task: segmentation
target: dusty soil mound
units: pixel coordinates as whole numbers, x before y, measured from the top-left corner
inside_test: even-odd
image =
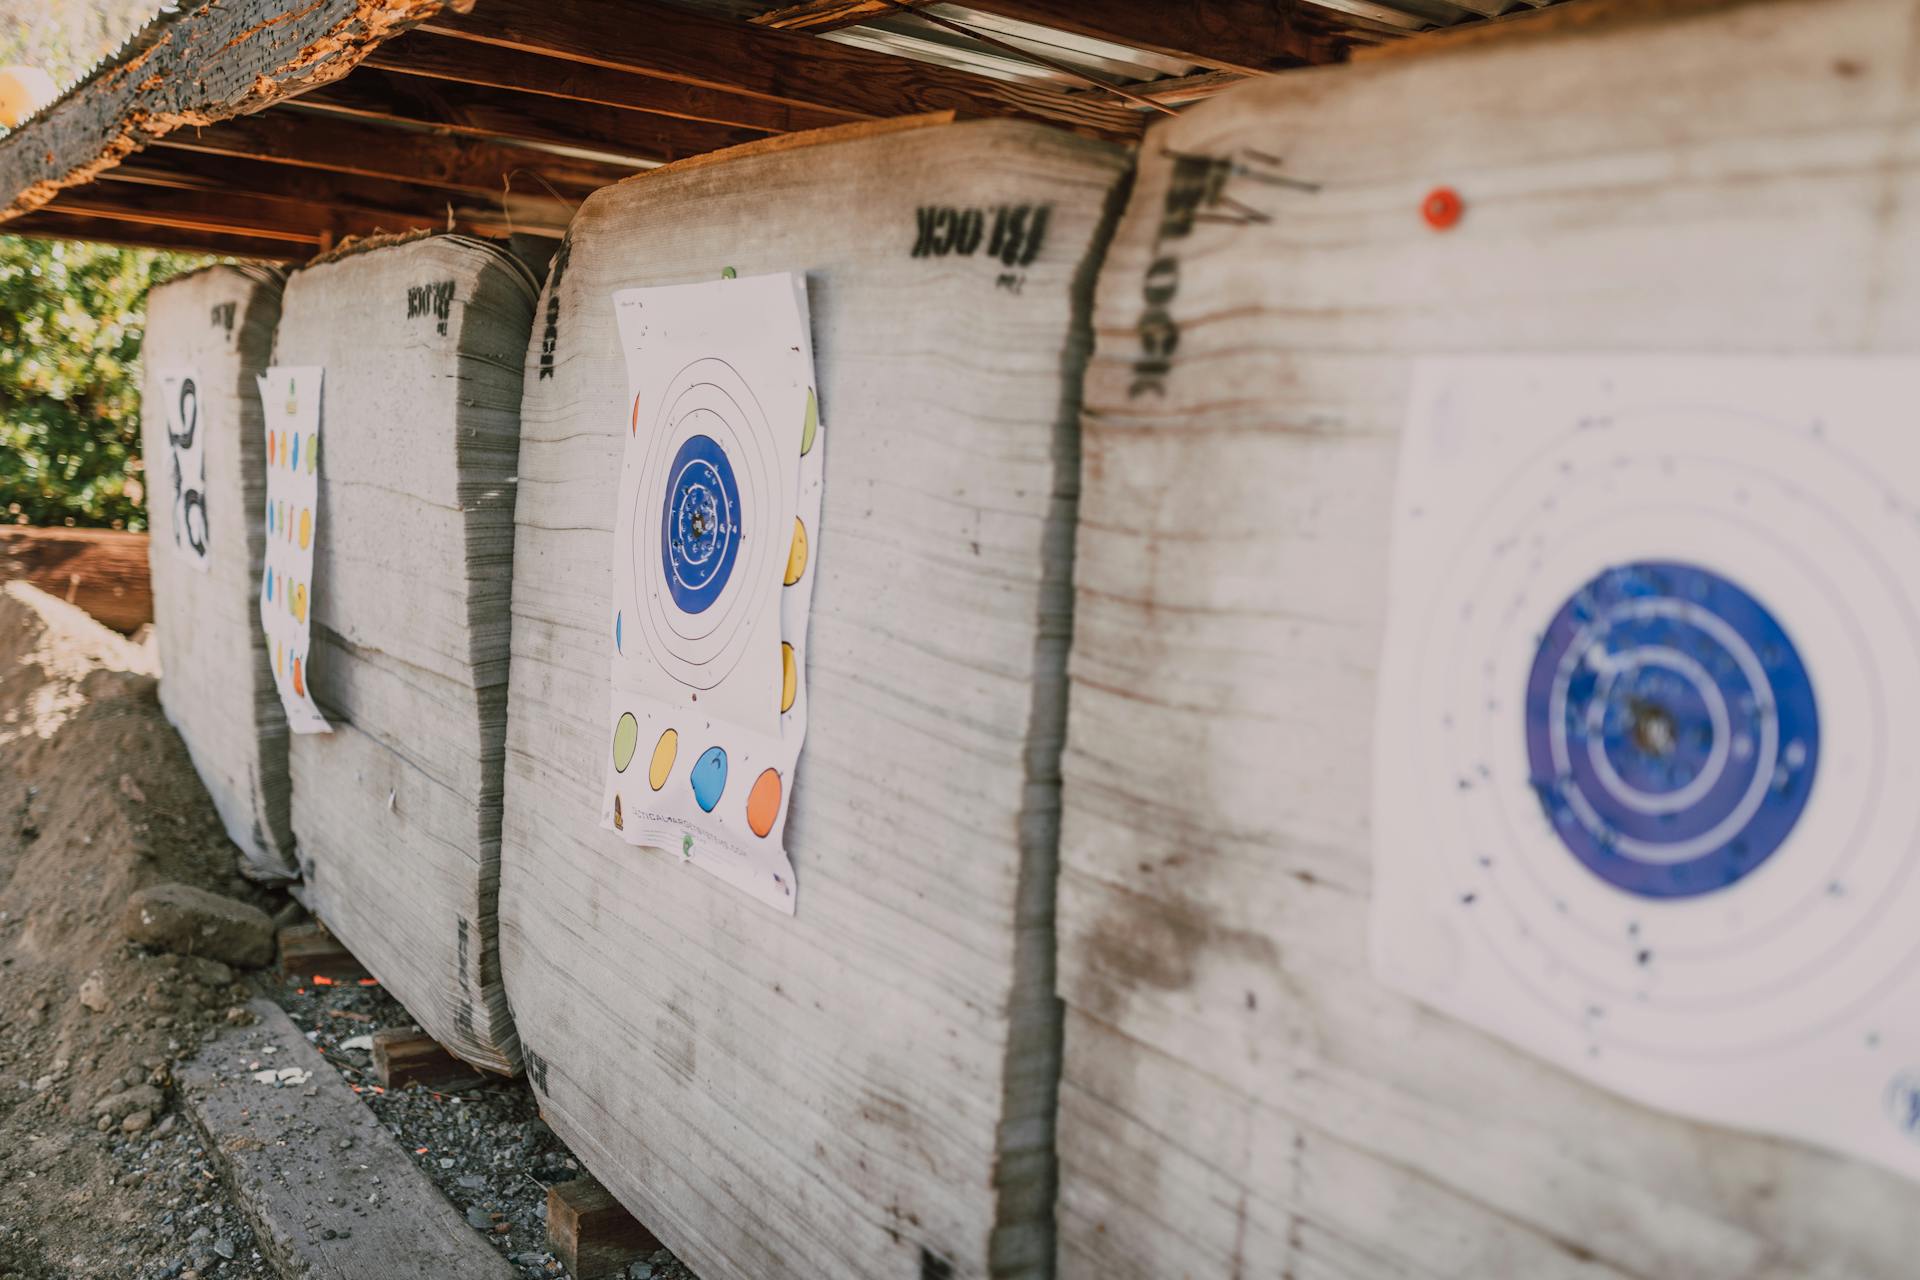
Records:
[[[149,1277],[197,1271],[206,1278],[267,1276],[238,1213],[210,1173],[190,1127],[171,1113],[171,1067],[223,1023],[246,991],[232,971],[207,961],[147,953],[123,940],[116,925],[128,894],[153,882],[182,881],[275,909],[275,900],[237,876],[233,849],[157,699],[153,651],[111,632],[72,606],[16,580],[0,585],[0,1277]]]

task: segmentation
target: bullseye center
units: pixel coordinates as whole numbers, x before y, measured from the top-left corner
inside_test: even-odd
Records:
[[[1664,706],[1642,699],[1634,699],[1629,707],[1631,722],[1631,735],[1636,746],[1648,755],[1658,758],[1671,754],[1678,744],[1678,731],[1673,715]]]

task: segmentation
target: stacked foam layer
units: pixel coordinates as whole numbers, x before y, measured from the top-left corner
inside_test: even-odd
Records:
[[[1041,1275],[1049,1268],[1058,1008],[1051,991],[1051,921],[1080,373],[1090,286],[1127,159],[1119,150],[1034,126],[996,122],[841,137],[658,171],[595,194],[581,209],[554,265],[529,358],[520,476],[501,916],[503,963],[542,1112],[609,1187],[706,1279],[775,1276]],[[806,675],[810,712],[785,835],[797,879],[797,916],[786,918],[679,858],[600,829],[613,631],[610,536],[630,407],[611,294],[617,289],[722,278],[803,271],[808,281],[827,462]]]
[[[179,731],[250,877],[283,880],[295,874],[288,811],[286,727],[255,613],[263,550],[264,450],[256,377],[266,365],[281,304],[281,275],[268,268],[215,266],[160,284],[149,295],[143,353],[143,436],[155,621],[163,672],[159,695],[166,717]],[[175,477],[170,423],[194,474]]]
[[[293,825],[311,907],[437,1040],[475,1064],[501,1071],[518,1069],[518,1048],[502,992],[496,947],[500,794],[521,370],[537,285],[519,261],[486,243],[453,236],[434,236],[352,253],[297,271],[289,281],[277,345],[277,364],[322,366],[322,424],[308,681],[333,732],[295,736],[290,749]]]
[[[1905,64],[1917,8],[1910,0],[1744,5],[1555,31],[1551,19],[1436,51],[1272,78],[1222,95],[1149,132],[1135,189],[1100,283],[1087,406],[1060,898],[1060,990],[1068,1005],[1059,1133],[1061,1274],[1066,1277],[1492,1275],[1539,1277],[1898,1274],[1911,1268],[1920,1200],[1911,1184],[1803,1147],[1690,1124],[1623,1101],[1386,990],[1369,972],[1370,780],[1397,449],[1416,356],[1435,353],[1911,352],[1920,336],[1920,235],[1913,177],[1886,157],[1905,153],[1920,106]]]

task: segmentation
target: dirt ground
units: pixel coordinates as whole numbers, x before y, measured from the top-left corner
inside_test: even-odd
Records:
[[[108,631],[79,610],[17,581],[0,584],[0,1275],[29,1279],[160,1274],[199,1244],[216,1259],[208,1274],[237,1278],[270,1275],[253,1253],[252,1235],[167,1098],[172,1066],[220,1028],[248,990],[224,965],[144,952],[123,941],[115,925],[128,894],[150,883],[177,880],[245,899],[273,912],[280,904],[236,874],[232,847],[157,701],[153,651]]]
[[[460,1094],[379,1091],[361,1037],[377,1027],[408,1024],[405,1011],[378,987],[323,988],[268,972],[241,974],[210,960],[150,952],[125,940],[117,924],[128,895],[149,884],[180,881],[243,900],[289,919],[298,909],[284,895],[244,881],[212,805],[158,704],[154,649],[111,632],[72,606],[16,581],[0,583],[0,1279],[271,1280],[248,1223],[171,1090],[173,1066],[248,1013],[239,1005],[258,990],[277,998],[452,1203],[529,1280],[567,1280],[565,1271],[544,1249],[546,1186],[580,1175],[579,1163],[542,1122],[523,1081],[502,1081]],[[692,1280],[663,1250],[631,1267],[632,1277]]]

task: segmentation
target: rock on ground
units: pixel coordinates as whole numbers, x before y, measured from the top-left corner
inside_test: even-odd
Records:
[[[130,897],[120,925],[129,939],[150,947],[214,960],[242,967],[256,967],[268,963],[274,955],[274,933],[271,916],[246,903],[185,884],[171,883],[144,888]]]

